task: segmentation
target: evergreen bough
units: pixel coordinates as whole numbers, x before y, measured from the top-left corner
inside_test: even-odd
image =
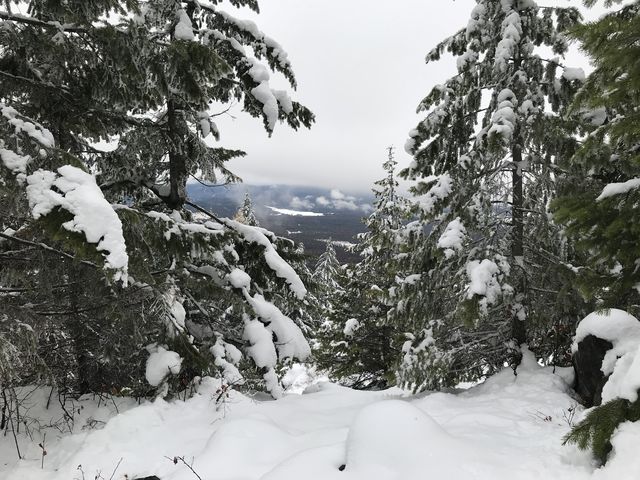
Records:
[[[635,422],[640,420],[640,399],[633,402],[623,398],[617,398],[590,410],[583,420],[573,427],[570,433],[565,436],[563,444],[575,444],[582,450],[590,449],[594,457],[603,464],[607,461],[608,456],[612,449],[611,438],[619,425],[626,421]]]
[[[638,184],[640,176],[640,2],[636,1],[607,14],[596,21],[574,28],[571,33],[594,64],[595,68],[578,94],[572,107],[573,111],[581,114],[588,134],[574,156],[566,159],[563,166],[568,172],[558,184],[558,193],[553,205],[555,219],[566,226],[566,231],[586,257],[585,267],[580,270],[579,280],[585,296],[596,299],[601,307],[636,308],[639,299],[636,287],[640,281],[640,271],[637,267],[637,260],[640,256],[640,220],[637,206],[640,199]]]
[[[152,393],[144,380],[145,346],[156,342],[174,349],[185,359],[180,376],[171,380],[174,389],[182,389],[198,376],[221,373],[236,380],[238,366],[264,380],[274,396],[280,393],[273,365],[255,365],[251,360],[252,340],[244,335],[245,325],[254,318],[267,330],[274,327],[273,319],[260,313],[256,302],[263,297],[281,314],[284,308],[297,317],[281,320],[305,330],[306,316],[302,280],[281,257],[297,255],[294,243],[244,224],[218,218],[187,199],[186,187],[189,175],[213,182],[239,180],[224,164],[245,152],[214,145],[220,136],[214,120],[234,103],[261,121],[270,135],[279,120],[295,128],[310,126],[315,118],[309,110],[269,84],[270,71],[281,73],[295,89],[296,83],[289,59],[278,43],[260,31],[253,22],[236,19],[217,2],[202,4],[195,0],[71,0],[65,1],[31,0],[25,14],[13,14],[10,3],[0,13],[4,25],[0,32],[0,125],[2,157],[0,162],[1,308],[13,320],[8,325],[28,325],[37,332],[37,358],[17,382],[45,381],[78,394],[93,391]],[[129,260],[115,270],[107,260],[112,251],[99,247],[104,238],[89,240],[88,230],[68,228],[76,213],[72,203],[64,202],[36,219],[32,186],[37,174],[64,182],[64,171],[86,179],[94,200],[120,227]],[[291,354],[290,343],[271,332],[278,361],[285,349]],[[259,11],[256,0],[230,0],[231,5]],[[238,364],[237,349],[244,350],[250,359]],[[52,198],[62,194],[58,187],[43,190]],[[102,149],[98,141],[111,142],[115,149]],[[3,323],[0,335],[9,338]],[[250,280],[237,273],[243,269]],[[194,210],[205,217],[194,218]]]

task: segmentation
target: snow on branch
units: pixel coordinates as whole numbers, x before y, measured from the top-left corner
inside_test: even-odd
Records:
[[[471,299],[476,296],[480,297],[479,302],[480,311],[483,315],[487,314],[488,306],[493,305],[497,303],[508,286],[501,286],[502,279],[510,273],[510,267],[506,260],[506,258],[500,255],[495,255],[495,261],[488,259],[470,261],[467,265],[467,275],[469,279],[469,283],[467,289],[467,298]]]
[[[311,353],[309,345],[304,337],[303,333],[293,320],[284,314],[273,304],[265,299],[262,295],[258,294],[250,296],[245,288],[243,292],[246,299],[253,309],[256,314],[265,322],[265,328],[276,335],[277,341],[276,346],[280,358],[296,358],[300,360],[306,359]]]
[[[188,15],[184,9],[180,9],[177,13],[177,23],[174,30],[174,39],[179,40],[192,41],[195,37],[193,30],[193,26],[191,21]]]
[[[267,389],[275,399],[282,395],[282,389],[275,368],[279,358],[286,358],[304,360],[311,354],[311,349],[302,332],[292,319],[281,312],[279,308],[268,301],[261,294],[250,295],[247,289],[243,288],[244,297],[251,306],[259,319],[250,320],[246,317],[243,335],[243,339],[248,341],[250,345],[247,349],[249,355],[258,367],[265,368],[267,372],[263,375]]]
[[[611,183],[605,186],[600,195],[596,199],[597,203],[605,199],[613,196],[627,193],[631,191],[640,187],[640,178],[634,178],[625,182],[615,183]]]
[[[448,223],[443,233],[439,238],[437,243],[437,247],[444,250],[445,258],[449,259],[458,251],[463,248],[463,243],[466,237],[466,230],[459,217],[456,217],[455,219]]]
[[[13,129],[16,136],[25,134],[41,146],[49,148],[54,147],[54,138],[50,131],[35,122],[30,121],[24,117],[20,115],[18,111],[4,103],[0,103],[0,110],[1,118],[7,122]],[[0,140],[0,160],[12,173],[17,175],[19,180],[23,180],[27,170],[27,166],[32,162],[32,157],[7,148],[4,140]]]
[[[48,214],[58,206],[72,214],[74,218],[62,224],[67,231],[82,233],[88,242],[96,245],[97,250],[105,253],[105,269],[115,269],[114,279],[127,283],[128,257],[120,219],[97,185],[93,176],[74,166],[66,165],[61,167],[55,172],[40,169],[26,177],[27,185],[26,190],[32,216],[37,219]]]
[[[22,132],[25,133],[45,147],[49,147],[50,148],[54,146],[54,138],[50,131],[38,124],[37,123],[28,121],[23,117],[13,108],[2,103],[0,103],[0,111],[3,117],[7,120],[9,124],[13,126],[17,134]]]
[[[280,256],[271,242],[260,228],[250,226],[228,219],[223,219],[224,224],[241,235],[245,241],[261,245],[264,249],[263,255],[268,266],[275,272],[277,276],[284,279],[288,285],[290,290],[301,300],[305,297],[307,291],[301,279],[292,267],[284,260]]]
[[[279,43],[262,32],[253,21],[239,19],[222,10],[216,10],[216,13],[228,23],[233,25],[238,29],[251,35],[265,50],[269,49],[272,55],[277,61],[280,68],[288,70],[292,68],[286,52]]]
[[[449,173],[444,173],[436,178],[436,182],[424,196],[418,199],[421,209],[427,214],[431,214],[433,211],[437,202],[447,198],[452,191],[452,187],[453,181]]]

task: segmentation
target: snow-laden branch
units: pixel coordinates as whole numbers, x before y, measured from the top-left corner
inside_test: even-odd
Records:
[[[307,291],[301,279],[292,267],[283,259],[280,256],[271,242],[265,234],[263,229],[246,225],[229,219],[220,220],[227,226],[242,236],[244,240],[250,243],[254,243],[264,247],[263,255],[268,266],[275,272],[277,276],[284,279],[288,285],[291,292],[295,294],[298,299],[302,300],[306,295]]]
[[[61,225],[68,231],[82,233],[88,242],[96,245],[96,249],[104,253],[106,268],[115,270],[114,279],[127,283],[128,258],[121,221],[109,202],[105,199],[93,176],[74,166],[64,165],[55,172],[40,169],[26,177],[27,185],[26,190],[32,216],[37,219],[52,212],[57,206],[72,214],[73,218]]]

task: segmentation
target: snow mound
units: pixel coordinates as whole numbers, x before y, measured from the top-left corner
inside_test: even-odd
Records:
[[[257,417],[233,420],[226,423],[211,437],[193,465],[197,471],[214,473],[207,478],[212,479],[259,478],[274,463],[278,463],[289,457],[291,451],[295,449],[295,439],[277,426],[266,417]],[[176,478],[186,480],[190,478],[189,471]],[[242,471],[245,477],[238,477],[239,465],[243,465]],[[247,463],[245,459],[248,452],[251,452],[251,462]]]
[[[411,396],[395,388],[381,392],[357,391],[322,381],[307,389],[307,395],[287,395],[275,402],[257,394],[251,398],[232,391],[220,401],[221,381],[205,377],[195,397],[185,400],[147,402],[109,419],[101,430],[76,428],[73,435],[49,428],[46,438],[48,454],[41,469],[40,431],[32,429],[33,440],[22,431],[18,437],[25,458],[17,462],[13,441],[0,442],[0,477],[4,480],[66,480],[83,477],[77,467],[81,464],[86,478],[94,478],[98,472],[107,479],[118,465],[114,480],[155,475],[164,480],[192,480],[196,476],[183,464],[170,461],[176,455],[184,458],[206,480],[417,480],[427,479],[520,480],[558,479],[563,480],[608,480],[634,478],[638,468],[637,444],[640,437],[639,424],[622,424],[613,440],[614,453],[608,465],[598,470],[591,462],[588,452],[579,452],[575,446],[561,446],[561,439],[570,429],[561,414],[575,404],[564,381],[549,368],[539,367],[533,354],[523,347],[524,360],[516,375],[508,368],[480,385],[461,392]],[[50,392],[42,390],[45,401]]]
[[[301,478],[310,479],[335,480],[345,480],[349,477],[348,472],[341,471],[340,468],[345,464],[344,447],[339,443],[336,444],[307,449],[300,452],[278,466],[261,478],[261,480],[300,480]],[[313,472],[312,476],[307,472]]]
[[[603,339],[615,344],[629,340],[634,341],[640,338],[640,321],[633,316],[622,310],[616,309],[612,309],[602,312],[594,312],[586,316],[578,325],[572,346],[572,352],[574,353],[578,350],[578,345],[586,336],[591,335]]]
[[[640,443],[640,422],[625,422],[619,425],[611,440],[613,448],[608,461],[605,467],[597,470],[593,476],[593,480],[616,480],[637,478],[640,471],[640,458],[637,447]]]
[[[370,473],[372,478],[377,478],[377,472],[407,471],[423,468],[431,474],[439,473],[443,474],[451,471],[453,457],[462,453],[454,441],[435,420],[408,402],[397,400],[388,400],[368,406],[361,410],[352,425],[347,439],[346,450],[346,471],[359,471],[364,474]],[[425,460],[429,464],[428,468],[424,465]]]

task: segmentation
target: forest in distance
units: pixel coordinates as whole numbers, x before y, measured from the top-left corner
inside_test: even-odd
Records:
[[[449,64],[452,71],[429,83],[396,71],[393,89],[377,90],[397,101],[404,84],[419,82],[423,97],[401,107],[417,114],[402,144],[380,148],[374,162],[381,173],[365,194],[344,164],[329,181],[306,187],[287,185],[294,169],[285,157],[271,161],[269,176],[283,182],[259,186],[242,183],[238,161],[256,156],[251,119],[271,142],[287,142],[296,157],[314,159],[313,129],[326,133],[327,123],[306,100],[293,65],[309,68],[308,57],[294,57],[258,25],[262,14],[304,43],[301,4],[258,5],[258,0],[10,0],[0,5],[0,478],[11,480],[239,480],[472,478],[482,480],[555,478],[565,480],[631,480],[640,477],[640,178],[640,0],[468,0],[465,20],[449,13],[449,1],[434,9],[412,0],[390,7],[390,15],[408,12],[405,22],[421,22],[425,7],[445,24],[451,35],[423,46],[427,66]],[[342,9],[327,0],[327,14],[344,16],[341,26],[363,34],[379,25],[378,6],[357,2]],[[346,91],[324,105],[348,115],[370,86],[344,83]],[[317,82],[350,72],[338,62],[314,70]],[[321,40],[331,52],[368,46],[341,44],[339,34]],[[356,128],[334,136],[336,143],[356,140]],[[402,33],[389,27],[388,43]]]

